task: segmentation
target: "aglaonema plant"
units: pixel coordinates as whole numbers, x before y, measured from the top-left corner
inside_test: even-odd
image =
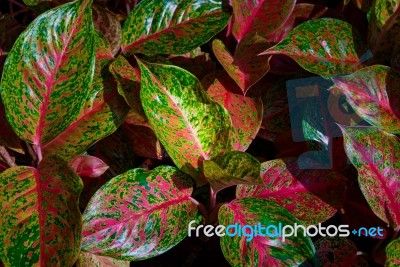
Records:
[[[400,183],[399,162],[400,148],[399,73],[397,41],[399,5],[396,1],[349,1],[329,6],[286,0],[229,1],[209,0],[122,1],[125,10],[121,11],[119,1],[101,1],[81,0],[69,1],[26,0],[18,5],[21,14],[34,11],[34,20],[14,39],[0,41],[1,94],[0,175],[0,261],[6,266],[130,266],[130,262],[145,262],[177,247],[190,233],[191,225],[208,230],[219,225],[296,225],[309,226],[331,224],[359,227],[382,226],[385,235],[379,238],[365,237],[374,247],[364,252],[358,240],[350,237],[306,235],[303,229],[296,235],[283,237],[278,234],[249,236],[249,229],[238,235],[224,235],[219,239],[221,251],[228,265],[236,266],[367,266],[374,263],[400,267]],[[290,121],[288,80],[321,76],[332,84],[326,91],[331,97],[321,105],[334,112],[332,101],[343,99],[364,124],[349,123],[333,114],[337,122],[331,123],[317,105],[308,103],[300,119],[302,143],[293,142],[297,133]],[[300,158],[304,153],[316,150],[330,154],[331,168],[318,168],[315,161],[305,169]],[[7,30],[6,23],[20,23],[11,7],[9,20],[0,20],[1,29]],[[275,150],[267,151],[255,143],[263,139]],[[206,230],[197,236],[205,247],[209,240]],[[370,214],[360,223],[352,214]],[[361,24],[349,15],[352,11],[363,19]],[[334,125],[341,134],[333,135],[330,124]],[[235,193],[227,200],[223,197]]]

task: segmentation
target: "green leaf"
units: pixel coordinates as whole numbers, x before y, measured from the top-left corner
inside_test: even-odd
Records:
[[[382,131],[375,127],[346,127],[342,126],[341,128],[344,137],[346,154],[352,163],[357,169],[360,188],[374,213],[391,227],[395,228],[400,225],[400,195],[398,189],[400,186],[400,140],[394,135]]]
[[[281,54],[289,56],[297,62],[301,67],[310,72],[323,76],[331,76],[339,74],[344,74],[353,72],[362,67],[360,58],[366,51],[360,38],[349,23],[341,20],[328,18],[319,18],[321,19],[310,20],[303,23],[296,27],[278,44],[262,53],[263,54]]]
[[[386,258],[385,267],[394,267],[399,266],[400,262],[400,238],[399,238],[395,240],[394,240],[388,244],[385,250],[386,254]]]
[[[90,201],[83,217],[83,233],[82,250],[92,253],[112,257],[117,259],[134,261],[154,257],[165,252],[176,245],[186,237],[188,223],[197,218],[197,207],[190,199],[193,190],[191,178],[174,167],[161,166],[149,171],[142,169],[134,169],[114,178],[100,188]]]
[[[78,261],[76,263],[76,267],[129,267],[131,262],[127,261],[123,261],[115,259],[108,257],[101,256],[94,254],[82,252],[79,255]]]
[[[215,193],[227,187],[238,184],[262,184],[262,181],[260,177],[260,162],[249,154],[237,151],[232,151],[222,156],[218,156],[210,160],[205,160],[203,164],[204,173]]]
[[[399,7],[400,2],[397,0],[377,0],[373,2],[372,11],[373,15],[376,19],[376,21],[378,25],[378,27],[382,28],[394,14],[397,10]]]
[[[229,114],[226,109],[212,100],[203,89],[197,78],[190,73],[176,66],[157,64],[145,64],[139,61],[141,72],[141,90],[140,95],[143,107],[151,126],[171,158],[178,167],[193,177],[200,186],[207,181],[201,173],[202,161],[222,154],[231,150],[231,142],[229,135],[232,126]]]
[[[0,258],[6,266],[72,266],[78,257],[81,234],[81,217],[78,205],[78,198],[83,186],[80,178],[69,169],[66,162],[55,157],[51,159],[44,158],[37,169],[24,166],[12,167],[0,174],[0,204],[2,208],[2,215],[0,219],[0,247],[2,252]]]
[[[225,28],[230,18],[230,14],[224,12],[222,6],[222,0],[169,0],[163,1],[143,0],[135,7],[129,15],[123,26],[122,52],[129,54],[136,53],[149,54],[184,54],[209,41],[212,37]]]
[[[310,237],[305,237],[303,230],[299,229],[297,236],[286,237],[284,242],[279,233],[279,224],[283,226],[288,225],[300,224],[296,218],[285,209],[279,206],[275,203],[264,199],[252,198],[242,198],[244,199],[234,200],[228,204],[223,205],[220,209],[218,215],[219,223],[226,226],[236,224],[241,227],[247,225],[252,226],[259,225],[265,227],[271,226],[272,228],[263,230],[263,236],[259,233],[255,235],[255,231],[248,229],[241,229],[241,235],[230,236],[226,235],[221,238],[220,241],[223,254],[230,264],[235,267],[242,266],[297,266],[308,260],[312,260],[314,255],[315,250]],[[250,241],[248,236],[251,234],[254,235]],[[231,229],[227,229],[231,234],[234,234]]]
[[[34,144],[38,154],[42,144],[49,142],[68,127],[77,117],[83,107],[90,89],[95,65],[95,57],[93,43],[94,32],[91,17],[91,8],[89,3],[79,1],[66,4],[46,12],[36,18],[18,38],[7,58],[4,68],[1,84],[1,94],[6,110],[7,118],[17,135],[23,139]]]

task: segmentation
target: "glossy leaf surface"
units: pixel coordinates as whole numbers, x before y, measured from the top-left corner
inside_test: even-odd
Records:
[[[197,217],[197,208],[189,198],[192,192],[192,183],[190,177],[173,167],[161,166],[151,171],[146,171],[142,169],[134,169],[114,178],[104,185],[90,201],[83,217],[83,235],[82,250],[96,254],[132,261],[146,259],[163,253],[179,243],[187,234],[187,224]]]
[[[397,240],[394,240],[390,243],[387,246],[385,250],[386,254],[386,258],[385,267],[394,267],[399,265],[400,263],[400,239],[395,239]]]
[[[270,233],[273,237],[257,235],[247,242],[245,234],[232,236],[224,235],[220,240],[222,251],[225,257],[232,266],[297,266],[305,261],[313,258],[314,248],[310,238],[298,233],[297,237],[293,236],[286,238],[284,243],[276,230],[273,228],[267,231],[264,228],[264,233]],[[290,212],[271,201],[255,198],[242,198],[244,199],[234,200],[228,204],[223,205],[220,209],[218,215],[219,223],[225,226],[238,223],[242,228],[245,225],[260,225],[266,227],[273,224],[278,230],[280,222],[283,225],[294,225],[294,223],[299,223],[295,217]],[[248,236],[250,231],[243,230]],[[233,231],[228,230],[233,235]]]
[[[327,18],[322,18],[305,22],[293,29],[280,43],[264,52],[262,54],[283,54],[288,56],[295,60],[298,64],[308,71],[323,76],[331,76],[339,74],[344,74],[355,71],[361,67],[361,57],[366,51],[361,40],[350,24],[342,20]],[[340,36],[336,35],[340,31]]]
[[[227,187],[238,184],[262,184],[262,181],[260,177],[260,162],[249,154],[237,151],[232,151],[222,156],[218,156],[210,160],[205,160],[203,164],[204,173],[215,193]]]
[[[199,81],[190,73],[178,67],[168,65],[139,63],[141,71],[141,90],[140,95],[144,110],[152,128],[163,145],[171,158],[178,167],[195,178],[198,185],[204,184],[206,181],[199,168],[202,161],[231,150],[231,142],[229,135],[232,126],[229,114],[224,107],[213,101],[203,89]]]
[[[237,198],[250,197],[255,197],[262,198],[274,201],[289,211],[301,221],[307,224],[316,224],[324,221],[332,217],[341,206],[344,199],[345,189],[345,178],[339,174],[333,172],[329,170],[301,170],[297,164],[296,158],[290,158],[286,159],[277,159],[261,163],[261,175],[264,185],[238,185],[236,193]]]
[[[74,121],[82,109],[89,91],[94,69],[95,59],[93,44],[93,37],[94,33],[91,18],[91,9],[87,2],[78,1],[66,4],[46,12],[35,19],[18,39],[9,54],[5,65],[1,83],[1,95],[7,112],[7,118],[16,133],[23,139],[34,144],[38,147],[51,140],[67,128],[70,123]]]
[[[135,7],[129,15],[123,26],[122,52],[130,54],[134,53],[151,54],[182,54],[190,51],[207,42],[227,25],[230,15],[222,10],[222,1],[218,0],[213,1],[195,0],[177,0],[161,1],[143,0]]]
[[[279,28],[284,23],[291,13],[295,4],[295,0],[285,0],[281,1],[273,0],[258,0],[252,1],[232,0],[232,4],[234,16],[234,21],[232,30],[233,34],[238,41],[242,40],[246,34],[257,33],[261,36],[265,37]]]
[[[77,267],[127,267],[131,266],[129,261],[125,261],[119,260],[112,258],[84,252],[80,252],[78,260],[76,264]]]
[[[360,187],[365,197],[375,214],[392,227],[397,227],[400,223],[400,195],[398,189],[400,186],[400,176],[399,172],[400,168],[400,140],[394,135],[380,131],[377,127],[341,127],[344,137],[346,154],[351,162],[356,168],[358,172],[358,179]]]
[[[79,155],[72,160],[69,165],[73,171],[79,175],[79,176],[92,177],[92,178],[97,177],[103,174],[109,167],[108,165],[104,163],[101,159],[92,156],[84,155]]]
[[[361,118],[373,125],[385,131],[393,133],[400,133],[400,76],[396,71],[387,66],[379,65],[376,65],[364,68],[350,75],[339,77],[333,79],[338,88],[346,97],[347,101]]]
[[[81,236],[81,217],[78,207],[78,198],[82,188],[82,183],[79,177],[70,170],[65,162],[56,158],[50,159],[45,158],[36,169],[32,167],[20,166],[11,168],[0,174],[0,202],[2,206],[2,215],[0,219],[0,247],[2,251],[0,258],[7,266],[72,266],[78,256]]]

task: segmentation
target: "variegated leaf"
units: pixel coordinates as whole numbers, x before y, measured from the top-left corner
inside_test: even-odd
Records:
[[[205,160],[203,164],[204,173],[215,193],[227,187],[238,184],[262,184],[262,181],[260,177],[260,162],[249,154],[237,151],[232,151],[222,156],[218,156],[210,160]]]
[[[134,169],[112,179],[102,187],[90,201],[83,217],[83,233],[82,250],[92,253],[124,260],[136,261],[156,256],[165,252],[181,241],[187,234],[187,224],[197,217],[197,206],[189,199],[192,192],[192,182],[189,176],[173,167],[161,166],[151,171],[146,171],[142,169]]]
[[[69,124],[75,120],[83,107],[90,89],[95,62],[93,42],[94,31],[91,19],[91,10],[89,1],[75,1],[48,11],[37,17],[19,37],[8,56],[4,68],[1,84],[1,94],[6,110],[7,118],[16,133],[23,139],[34,144],[40,158],[40,150],[42,145],[50,141],[67,128]]]
[[[229,113],[233,126],[230,139],[231,137],[234,150],[243,151],[247,150],[251,143],[254,139],[261,125],[262,113],[263,106],[260,96],[244,96],[240,89],[224,71],[218,71],[208,75],[202,80],[202,84],[207,91],[208,95],[216,102],[224,106]]]
[[[360,187],[367,201],[376,215],[392,227],[396,227],[400,225],[400,193],[398,189],[400,186],[400,140],[394,135],[382,131],[375,127],[348,127],[342,126],[341,128],[344,137],[346,154],[358,172],[358,179]]]
[[[119,260],[112,258],[89,253],[85,252],[81,252],[79,255],[78,261],[76,263],[76,267],[127,267],[131,266],[129,261],[125,261]]]
[[[93,177],[91,178],[97,177],[103,174],[103,173],[110,167],[106,164],[100,159],[93,156],[85,155],[80,155],[76,157],[69,163],[70,168],[76,173],[80,176],[89,177]]]
[[[400,265],[400,238],[394,240],[388,244],[385,250],[386,254],[386,258],[385,267],[395,267]]]
[[[280,226],[299,224],[298,220],[288,211],[272,201],[256,198],[244,198],[234,200],[228,204],[223,205],[220,209],[218,215],[219,223],[226,226],[236,224],[242,227],[246,225],[251,226],[260,225],[264,227],[263,236],[259,233],[255,235],[255,231],[250,229],[241,229],[242,234],[238,234],[238,229],[235,236],[232,228],[227,230],[232,236],[225,235],[220,240],[222,251],[225,257],[231,265],[236,267],[259,266],[297,266],[308,260],[312,261],[315,250],[310,237],[306,237],[300,230],[296,236],[286,237],[285,241],[283,241],[279,231]],[[248,239],[251,234],[255,236],[251,240]]]
[[[269,71],[269,63],[270,55],[258,55],[270,46],[266,39],[256,34],[248,35],[238,44],[233,57],[222,41],[216,38],[212,43],[213,52],[222,66],[241,89],[245,95],[247,91]]]
[[[0,145],[3,145],[17,151],[21,153],[24,153],[21,143],[23,141],[17,136],[9,123],[6,118],[5,109],[3,104],[0,99],[0,127],[1,131],[0,138]]]
[[[231,150],[232,145],[229,136],[232,125],[229,115],[225,108],[212,100],[203,89],[199,81],[190,73],[178,67],[170,65],[150,64],[139,62],[141,73],[141,90],[140,95],[144,110],[152,128],[163,145],[171,158],[178,167],[193,177],[199,186],[207,182],[200,170],[203,159],[209,159]]]
[[[246,34],[250,34],[257,33],[258,35],[266,37],[277,29],[287,20],[293,9],[296,1],[294,0],[284,0],[280,1],[274,0],[256,0],[252,1],[232,0],[232,4],[234,17],[232,32],[236,39],[240,41],[244,38]]]
[[[67,163],[54,157],[52,159],[44,158],[37,169],[31,167],[19,166],[11,168],[0,174],[0,202],[2,213],[0,220],[0,259],[7,266],[72,266],[78,257],[81,234],[81,217],[78,207],[78,198],[82,188],[82,183],[79,177],[68,168]]]
[[[388,21],[393,15],[398,14],[397,10],[399,7],[400,1],[396,0],[377,0],[373,2],[372,9],[372,14],[375,18],[379,28],[381,28],[385,26],[385,25]]]
[[[379,65],[376,65],[367,67],[347,76],[338,77],[333,79],[337,87],[346,97],[347,101],[361,118],[373,125],[385,131],[393,133],[400,133],[400,76],[396,71],[387,66]]]
[[[308,225],[315,224],[325,221],[333,216],[341,206],[345,195],[345,178],[339,174],[328,170],[300,170],[296,158],[290,158],[286,159],[277,159],[261,163],[261,175],[264,185],[238,185],[236,192],[237,198],[252,197],[256,197],[270,200],[275,202],[288,210],[299,220]]]
[[[319,18],[321,19],[310,20],[301,24],[293,29],[280,43],[262,53],[263,54],[281,54],[286,55],[292,58],[306,70],[313,73],[323,76],[331,76],[339,74],[344,74],[353,72],[362,67],[361,63],[363,59],[361,57],[366,51],[360,38],[349,23],[341,20],[329,18]],[[340,31],[340,36],[336,35]]]
[[[357,259],[357,247],[350,239],[341,237],[324,237],[319,239],[315,242],[316,254],[316,259],[319,267],[340,267],[357,266],[361,265],[356,265]]]
[[[206,1],[202,0],[172,0],[164,1],[142,0],[130,13],[123,26],[122,52],[129,54],[135,53],[150,54],[182,54],[188,52],[205,43],[224,28],[227,24],[231,15],[223,11],[222,2],[221,0]]]

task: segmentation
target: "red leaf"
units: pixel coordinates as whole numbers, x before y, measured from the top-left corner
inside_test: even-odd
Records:
[[[92,156],[82,155],[80,155],[76,157],[70,162],[70,166],[72,170],[73,170],[80,176],[93,177],[91,178],[97,177],[103,174],[109,167],[109,166],[105,164],[102,160],[96,157]]]

